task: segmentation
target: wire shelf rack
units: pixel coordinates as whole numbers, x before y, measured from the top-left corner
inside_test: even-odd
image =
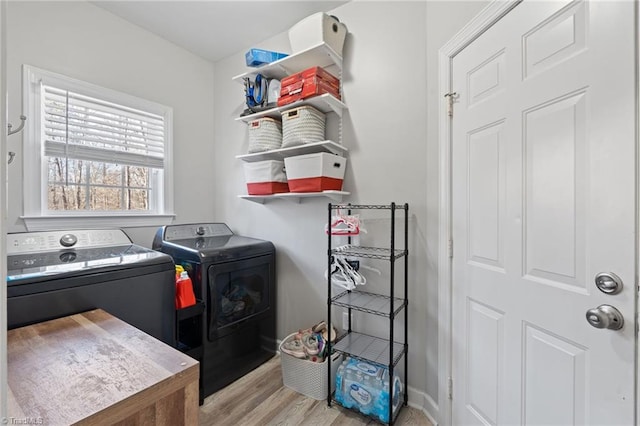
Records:
[[[389,210],[393,209],[400,210],[408,210],[408,204],[401,204],[379,205],[370,205],[348,204],[332,204],[331,207],[332,210],[346,210],[350,209],[355,210],[360,210],[360,209],[364,210],[368,209],[383,210]]]
[[[397,259],[407,255],[409,250],[394,249],[393,252],[387,248],[369,247],[361,246],[345,245],[331,250],[331,254],[344,256],[364,258],[386,260]]]
[[[337,306],[354,309],[355,310],[380,316],[388,317],[397,315],[407,304],[406,300],[398,298],[361,291],[345,291],[332,298],[332,303]],[[394,310],[391,312],[391,302],[393,299]]]
[[[393,342],[393,359],[390,364],[389,357],[390,342],[389,340],[355,332],[351,332],[346,334],[332,346],[332,348],[355,358],[375,363],[383,366],[396,365],[406,352],[406,344],[397,342]]]

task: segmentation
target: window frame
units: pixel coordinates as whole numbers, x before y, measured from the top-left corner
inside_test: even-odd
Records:
[[[127,94],[73,78],[24,64],[22,84],[23,104],[27,117],[23,138],[23,200],[24,210],[22,218],[29,231],[59,229],[75,227],[89,228],[151,226],[169,225],[174,217],[173,180],[173,113],[172,108]],[[150,199],[150,211],[64,211],[59,213],[48,211],[47,186],[47,158],[44,154],[44,127],[42,123],[42,96],[40,83],[75,92],[88,96],[156,114],[163,117],[165,128],[165,148],[164,167],[161,173],[152,172],[150,185],[154,190],[154,194]],[[151,209],[151,198],[155,203]]]

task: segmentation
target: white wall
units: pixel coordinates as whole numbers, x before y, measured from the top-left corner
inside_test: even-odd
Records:
[[[239,234],[272,240],[278,249],[278,338],[326,317],[326,282],[323,277],[326,261],[326,239],[323,231],[327,199],[307,200],[298,205],[283,201],[260,205],[236,198],[246,192],[241,162],[233,157],[247,151],[246,125],[233,120],[242,110],[243,88],[230,78],[244,71],[244,50],[213,65],[90,4],[82,2],[8,2],[8,56],[9,118],[14,122],[20,114],[20,65],[27,63],[174,107],[174,137],[176,161],[176,222],[225,221]],[[424,394],[424,401],[412,401],[429,409],[437,418],[438,348],[437,302],[438,194],[438,137],[437,122],[439,102],[437,67],[437,50],[488,2],[482,1],[374,2],[354,1],[332,11],[350,28],[344,52],[344,99],[349,108],[344,117],[344,144],[349,150],[345,189],[354,194],[346,201],[369,203],[409,202],[410,206],[410,384],[414,395]],[[9,231],[22,231],[21,140],[14,137],[7,147],[19,154],[9,171]],[[286,33],[252,46],[286,51],[290,49]],[[127,230],[137,243],[149,246],[155,228]],[[388,230],[383,220],[367,222],[368,238]],[[383,324],[356,317],[356,327],[381,332]],[[369,275],[371,287],[383,287],[385,279]]]
[[[437,299],[438,201],[438,151],[437,110],[440,96],[437,92],[437,50],[483,6],[486,2],[373,2],[355,1],[331,11],[347,26],[350,33],[345,44],[343,78],[344,100],[349,109],[344,115],[344,144],[349,150],[344,189],[353,193],[346,201],[364,203],[408,202],[410,206],[410,266],[409,385],[426,399],[413,401],[437,415],[438,351]],[[216,170],[214,191],[220,199],[215,208],[215,219],[227,222],[237,233],[273,241],[277,248],[278,288],[278,337],[282,338],[289,333],[326,317],[326,282],[323,276],[326,265],[326,238],[323,232],[327,211],[327,199],[308,199],[299,204],[280,201],[259,205],[236,197],[246,193],[241,161],[235,160],[235,155],[245,153],[247,148],[246,125],[233,120],[242,111],[243,91],[242,85],[231,82],[231,77],[245,71],[243,51],[215,64],[215,85],[216,97],[214,114]],[[291,52],[286,33],[252,46]],[[384,323],[356,317],[356,327],[382,335],[387,332]],[[375,234],[388,238],[388,227],[382,219],[367,223],[368,234],[364,238],[372,238]],[[372,288],[382,288],[385,280],[368,274]],[[382,269],[381,264],[369,263]]]
[[[174,182],[176,223],[211,221],[216,199],[208,188],[213,176],[213,64],[126,21],[87,2],[72,1],[62,2],[24,2],[12,1],[7,3],[7,80],[9,100],[9,122],[16,123],[21,112],[21,65],[28,64],[163,104],[173,108],[174,128],[175,181]],[[17,232],[26,230],[20,217],[23,212],[22,191],[22,137],[17,135],[9,138],[8,149],[17,153],[16,159],[9,167],[9,200],[8,232]],[[156,227],[126,230],[136,243],[149,247]]]
[[[358,2],[349,4],[333,11],[350,30],[345,46],[343,72],[343,93],[348,109],[343,116],[344,142],[349,151],[344,189],[353,193],[347,201],[371,204],[397,202],[410,204],[410,323],[410,362],[412,366],[410,386],[425,390],[426,298],[426,194],[424,188],[426,180],[426,107],[425,56],[426,40],[425,3]],[[243,51],[216,64],[215,138],[216,142],[217,174],[215,191],[221,200],[216,207],[216,218],[225,221],[238,233],[274,241],[278,252],[278,337],[282,338],[299,328],[308,327],[326,316],[326,281],[323,276],[326,266],[326,237],[323,231],[326,220],[328,199],[306,199],[300,205],[282,201],[261,205],[238,199],[236,195],[246,193],[241,162],[233,159],[235,155],[246,152],[247,144],[246,126],[233,120],[242,108],[243,87],[230,81],[231,77],[244,71]],[[263,47],[279,50],[290,51],[287,35],[283,34],[263,43]],[[368,236],[384,235],[382,244],[386,243],[389,228],[385,222],[367,223]],[[356,318],[357,327],[361,330],[369,324]],[[369,263],[381,269],[386,265]]]

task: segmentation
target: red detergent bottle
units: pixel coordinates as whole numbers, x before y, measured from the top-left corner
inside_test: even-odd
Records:
[[[191,279],[186,271],[182,271],[176,281],[176,309],[180,309],[188,307],[194,305],[196,302]]]

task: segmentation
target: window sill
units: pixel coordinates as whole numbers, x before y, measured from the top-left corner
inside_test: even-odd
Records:
[[[159,226],[171,224],[175,216],[174,214],[154,215],[134,215],[115,214],[111,215],[93,216],[95,215],[61,215],[39,216],[20,216],[24,221],[28,231],[38,231],[57,230],[71,228],[77,229],[81,228],[86,229],[115,228],[152,226]]]

